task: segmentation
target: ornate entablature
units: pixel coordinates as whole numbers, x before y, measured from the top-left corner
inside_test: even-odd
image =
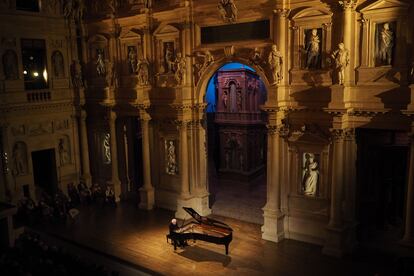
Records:
[[[307,7],[291,11],[291,25],[290,32],[293,38],[291,49],[295,54],[293,56],[293,63],[291,72],[291,80],[293,84],[301,84],[319,81],[318,85],[325,83],[330,83],[328,57],[332,49],[331,40],[332,42],[332,17],[333,13],[327,8],[323,7]]]
[[[362,41],[362,47],[360,65],[358,69],[358,78],[360,83],[381,83],[393,81],[394,82],[405,82],[407,75],[405,71],[410,64],[406,57],[407,52],[405,39],[412,34],[409,34],[410,28],[404,28],[407,22],[408,12],[410,5],[404,2],[395,0],[379,0],[360,9],[361,18],[359,19],[360,25]],[[392,80],[389,78],[392,74]]]

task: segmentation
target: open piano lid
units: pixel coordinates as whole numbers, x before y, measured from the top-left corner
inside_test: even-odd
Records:
[[[193,217],[198,222],[202,224],[213,225],[219,227],[225,228],[232,231],[231,227],[230,227],[226,224],[222,222],[199,215],[193,208],[187,207],[183,207],[183,209]]]

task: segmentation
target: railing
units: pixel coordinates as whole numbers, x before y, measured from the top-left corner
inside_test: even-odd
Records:
[[[51,92],[49,91],[40,91],[36,92],[31,92],[27,93],[27,101],[30,102],[43,102],[50,101],[51,99]]]

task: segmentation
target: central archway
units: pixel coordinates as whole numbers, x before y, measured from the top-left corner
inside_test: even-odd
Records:
[[[201,85],[205,90],[204,94],[205,114],[207,121],[206,137],[207,143],[207,171],[208,178],[207,183],[210,194],[210,206],[213,214],[234,218],[258,224],[263,224],[263,213],[262,209],[266,203],[266,176],[267,154],[266,113],[260,109],[267,99],[267,91],[265,83],[258,72],[252,67],[239,62],[228,62],[222,64],[212,73],[206,85]]]

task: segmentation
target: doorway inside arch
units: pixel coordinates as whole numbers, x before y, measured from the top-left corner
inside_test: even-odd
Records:
[[[240,63],[228,63],[217,70],[210,80],[207,89],[205,99],[207,104],[206,113],[208,125],[207,131],[208,151],[208,168],[210,199],[210,206],[213,214],[228,217],[259,224],[263,224],[263,213],[262,209],[266,202],[266,165],[267,161],[266,119],[266,114],[259,108],[265,103],[267,95],[264,83],[254,69]]]

